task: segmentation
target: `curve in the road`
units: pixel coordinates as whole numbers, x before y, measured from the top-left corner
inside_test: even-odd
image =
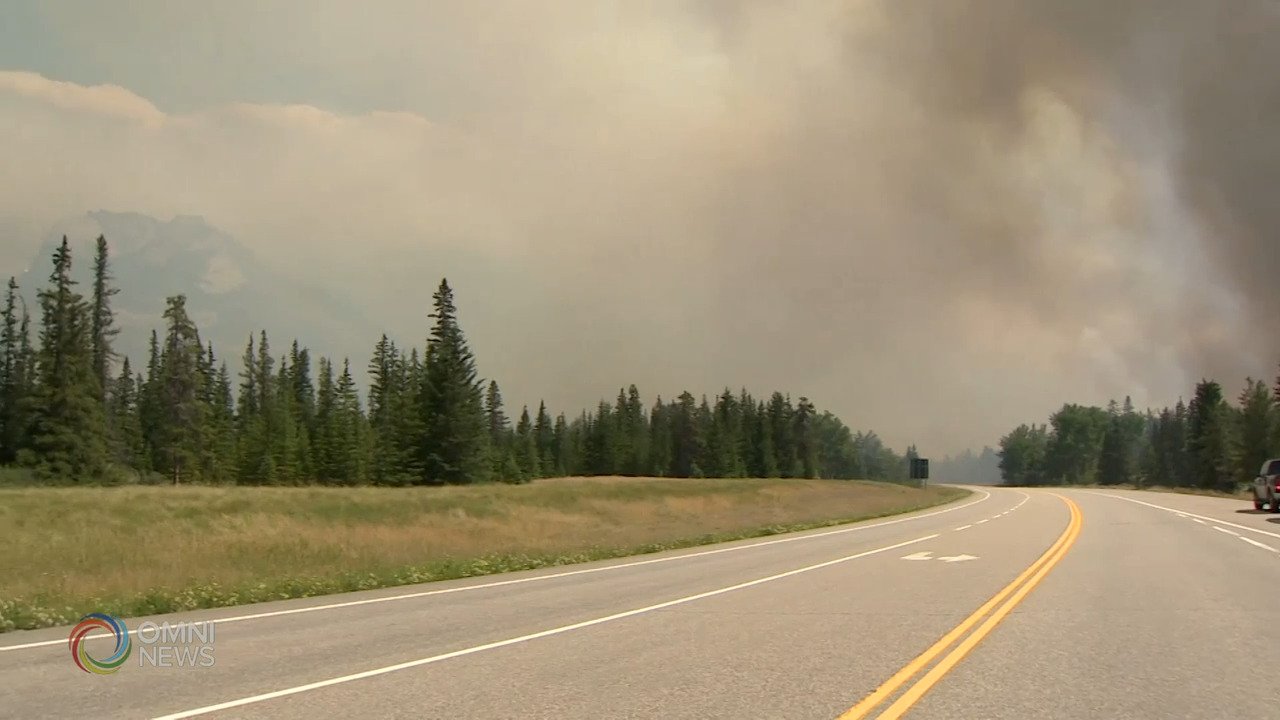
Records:
[[[881,714],[876,720],[896,720],[909,710],[961,660],[989,634],[1066,555],[1080,534],[1083,518],[1078,506],[1068,498],[1054,494],[1068,505],[1071,515],[1068,526],[1055,542],[1044,554],[1009,584],[932,646],[905,666],[875,691],[841,716],[838,720],[859,720],[864,718],[955,643],[986,616],[986,622],[966,638],[940,662],[914,684]],[[1010,598],[997,610],[991,611],[1006,598]]]

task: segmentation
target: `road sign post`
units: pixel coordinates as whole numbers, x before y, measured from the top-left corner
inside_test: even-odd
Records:
[[[926,487],[929,476],[929,461],[927,458],[913,457],[910,460],[910,479],[919,481],[920,487]]]

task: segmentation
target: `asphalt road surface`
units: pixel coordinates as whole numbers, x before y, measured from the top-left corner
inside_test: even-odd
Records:
[[[156,667],[143,657],[164,658],[134,635],[131,657],[114,675],[89,674],[78,668],[69,651],[68,628],[0,635],[0,716],[8,718],[549,718],[761,719],[913,718],[937,720],[1272,719],[1280,717],[1280,516],[1254,512],[1248,502],[1160,493],[986,488],[950,506],[863,524],[614,561],[413,587],[150,618],[156,622],[215,619],[211,666]],[[104,633],[85,642],[90,658],[108,658],[115,640]],[[135,633],[142,619],[125,621]]]

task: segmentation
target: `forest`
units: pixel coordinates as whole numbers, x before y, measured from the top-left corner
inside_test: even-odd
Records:
[[[905,481],[914,446],[897,455],[872,432],[856,432],[808,399],[776,391],[760,396],[727,388],[710,398],[687,391],[646,403],[635,385],[620,386],[617,396],[574,414],[552,413],[544,403],[509,414],[497,380],[481,378],[476,359],[458,322],[453,288],[442,278],[433,296],[432,326],[423,345],[404,346],[384,335],[374,343],[367,366],[370,381],[363,392],[354,379],[351,360],[315,357],[295,340],[279,354],[264,328],[249,334],[234,378],[220,350],[204,342],[182,295],[167,298],[162,328],[152,330],[149,356],[140,364],[112,351],[120,330],[111,302],[120,291],[111,276],[109,242],[100,235],[94,252],[92,286],[83,292],[72,277],[72,253],[66,237],[52,255],[52,268],[34,309],[27,307],[15,278],[9,278],[0,331],[0,464],[21,482],[50,485],[146,483],[272,485],[454,485],[496,481],[514,483],[559,476],[780,477]]]
[[[1219,382],[1205,378],[1196,384],[1189,401],[1179,400],[1173,407],[1138,412],[1128,397],[1123,402],[1111,401],[1106,408],[1068,404],[1052,414],[1047,423],[1018,426],[1000,440],[1000,469],[1004,484],[1026,486],[1061,485],[1120,485],[1153,486],[1234,492],[1253,480],[1266,459],[1280,456],[1280,377],[1271,388],[1265,381],[1249,377],[1232,403]]]

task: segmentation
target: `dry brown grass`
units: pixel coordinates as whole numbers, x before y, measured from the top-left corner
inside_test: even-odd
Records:
[[[346,576],[390,576],[409,568],[511,556],[542,558],[573,555],[580,559],[615,556],[655,546],[688,545],[722,536],[759,535],[764,527],[814,524],[884,515],[932,505],[959,496],[964,491],[848,481],[615,478],[566,478],[517,486],[499,485],[447,488],[325,488],[145,487],[0,489],[0,598],[34,598],[42,608],[159,594],[168,595],[198,586],[237,588]]]

